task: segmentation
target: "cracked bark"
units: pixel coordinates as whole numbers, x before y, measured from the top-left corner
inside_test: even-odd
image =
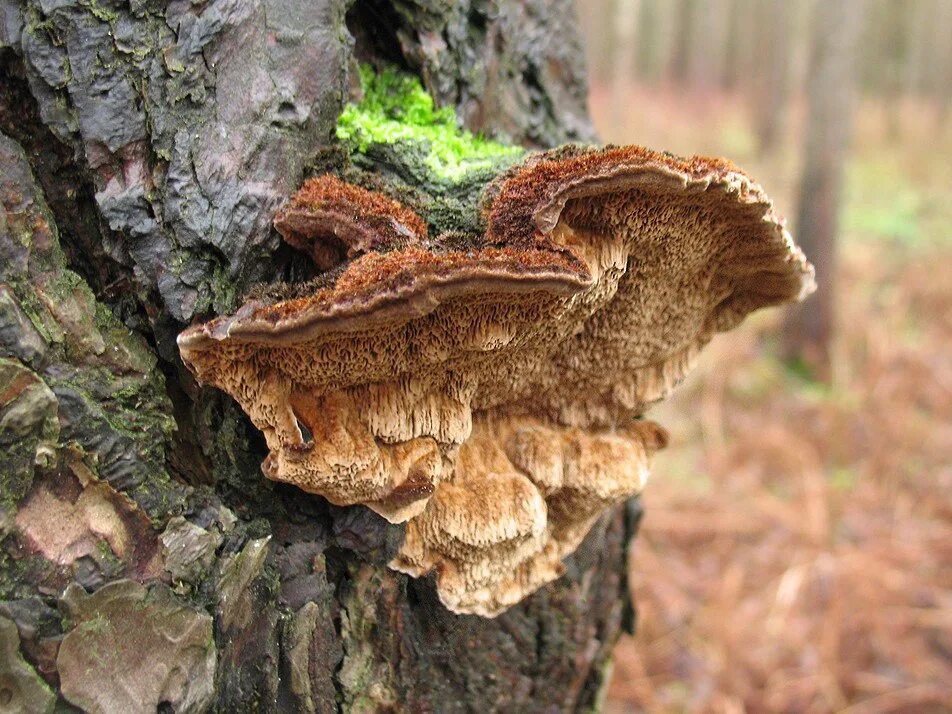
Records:
[[[625,578],[626,551],[640,512],[634,502],[603,519],[568,564],[568,574],[495,620],[453,615],[439,605],[431,581],[410,579],[385,568],[403,533],[363,508],[344,509],[262,478],[263,441],[231,399],[192,382],[178,360],[173,338],[190,320],[233,309],[252,284],[288,275],[295,263],[270,226],[273,213],[332,144],[334,122],[347,96],[355,59],[382,58],[418,74],[439,103],[454,106],[467,127],[539,148],[593,135],[585,110],[584,71],[569,2],[489,3],[278,0],[151,1],[0,0],[0,449],[0,645],[17,654],[0,668],[0,693],[27,711],[73,706],[92,711],[243,711],[255,706],[266,711],[574,711],[595,706],[612,645],[632,619]]]

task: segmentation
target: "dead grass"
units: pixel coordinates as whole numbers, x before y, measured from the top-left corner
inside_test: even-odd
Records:
[[[941,185],[949,166],[926,165],[942,161],[943,151],[923,145],[917,159],[914,147],[877,145],[877,127],[862,125],[860,148],[852,167],[849,211],[863,218],[888,203],[881,189],[885,165],[895,167],[895,181],[922,198],[909,213],[848,225],[839,280],[840,318],[834,385],[823,387],[804,381],[771,356],[780,314],[764,314],[711,344],[698,369],[672,400],[651,414],[672,431],[673,443],[658,459],[644,498],[647,515],[632,555],[631,584],[639,610],[638,634],[619,643],[608,703],[608,711],[895,712],[952,711],[952,241],[948,240],[949,184]],[[792,210],[790,160],[752,158],[756,176]],[[640,139],[653,131],[650,118],[631,133]],[[644,140],[663,146],[661,135]]]

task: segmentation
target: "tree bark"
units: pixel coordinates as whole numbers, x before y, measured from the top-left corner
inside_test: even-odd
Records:
[[[818,379],[829,380],[831,371],[831,344],[835,326],[836,244],[845,159],[852,130],[855,81],[855,48],[859,24],[861,4],[855,0],[831,0],[814,4],[813,44],[808,73],[808,110],[798,210],[795,225],[800,246],[815,265],[818,289],[812,298],[790,310],[784,326],[784,349],[788,358],[799,360]]]
[[[334,149],[334,124],[354,81],[356,60],[386,61],[418,74],[438,102],[454,107],[467,128],[536,147],[591,137],[581,52],[568,0],[529,3],[294,0],[172,0],[0,0],[0,452],[0,702],[16,711],[83,710],[94,711],[574,711],[597,704],[613,642],[634,619],[626,585],[626,553],[640,514],[635,501],[604,518],[569,562],[567,575],[496,619],[452,615],[439,604],[431,581],[410,579],[386,568],[404,532],[361,507],[343,508],[263,478],[264,441],[230,398],[192,382],[178,358],[174,337],[191,321],[234,309],[252,285],[292,275],[296,263],[270,225],[275,210]]]

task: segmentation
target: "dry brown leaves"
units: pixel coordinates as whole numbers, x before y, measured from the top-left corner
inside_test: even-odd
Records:
[[[952,252],[947,245],[913,256],[875,243],[846,252],[840,283],[841,321],[834,386],[818,388],[790,374],[771,356],[768,341],[778,328],[778,315],[770,315],[714,342],[699,368],[671,403],[652,415],[671,428],[674,444],[658,458],[644,499],[647,514],[633,552],[631,582],[639,611],[638,634],[619,643],[607,710],[612,711],[918,712],[952,710]]]

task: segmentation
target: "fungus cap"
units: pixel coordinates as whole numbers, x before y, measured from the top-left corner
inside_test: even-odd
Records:
[[[761,188],[729,163],[715,159],[681,159],[635,147],[584,150],[575,147],[536,155],[490,182],[483,194],[484,233],[463,246],[443,235],[428,237],[425,221],[399,202],[326,176],[310,180],[276,219],[281,233],[323,268],[341,262],[319,287],[296,299],[248,303],[235,314],[191,327],[178,337],[182,357],[199,378],[232,394],[264,433],[270,450],[264,473],[340,504],[363,503],[393,521],[409,520],[406,542],[392,566],[416,576],[436,570],[439,595],[451,610],[493,615],[559,575],[561,565],[605,508],[641,490],[651,453],[664,444],[663,430],[639,418],[682,378],[705,343],[757,308],[801,299],[813,289],[813,270],[791,239]]]
[[[274,223],[278,231],[290,245],[309,254],[317,267],[326,271],[344,260],[371,251],[417,243],[427,237],[427,227],[419,215],[399,203],[380,194],[347,183],[331,175],[325,175],[308,181],[276,215]]]

